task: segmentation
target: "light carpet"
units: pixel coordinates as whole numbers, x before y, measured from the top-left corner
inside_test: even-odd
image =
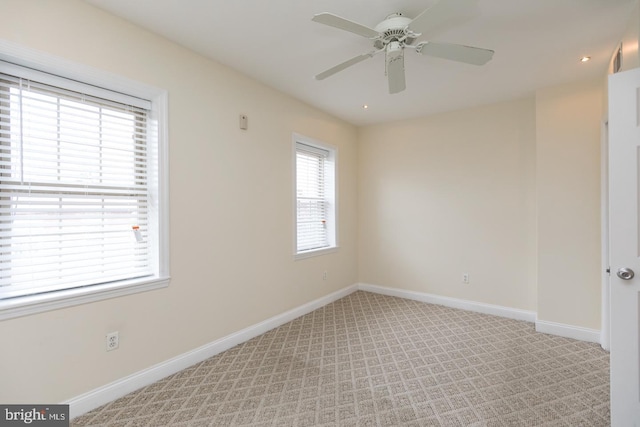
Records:
[[[535,332],[534,324],[403,299],[359,291],[180,372],[130,394],[73,420],[72,426],[318,426],[610,426],[609,403],[609,356],[599,345]]]

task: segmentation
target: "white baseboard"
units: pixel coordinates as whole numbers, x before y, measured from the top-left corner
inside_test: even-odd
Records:
[[[583,341],[597,343],[601,343],[601,331],[597,330],[546,321],[536,320],[535,323],[535,327],[537,332],[545,333]]]
[[[513,319],[527,321],[532,323],[536,321],[536,313],[532,311],[523,310],[471,301],[419,292],[362,283],[358,283],[358,289],[360,290],[408,299],[455,308]]]
[[[70,405],[70,418],[74,418],[141,388],[207,359],[259,335],[344,297],[350,294],[358,289],[358,285],[352,285],[276,316],[200,347],[96,389],[62,403]]]
[[[470,301],[407,290],[385,287],[362,283],[358,283],[358,289],[360,290],[435,304],[471,311],[535,323],[535,328],[537,332],[545,333],[588,342],[601,343],[601,331],[564,324],[538,320],[536,312]]]

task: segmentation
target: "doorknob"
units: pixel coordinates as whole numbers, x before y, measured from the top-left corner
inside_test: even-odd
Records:
[[[634,272],[632,269],[628,268],[620,268],[617,272],[617,276],[622,279],[625,280],[631,280],[634,276]]]

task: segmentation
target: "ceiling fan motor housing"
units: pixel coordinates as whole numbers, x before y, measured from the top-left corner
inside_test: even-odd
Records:
[[[409,45],[415,41],[415,38],[411,37],[407,37],[407,32],[406,30],[412,19],[406,17],[399,13],[395,13],[386,17],[385,20],[380,23],[374,28],[380,35],[381,39],[375,43],[376,47],[381,48],[394,41],[399,41]]]

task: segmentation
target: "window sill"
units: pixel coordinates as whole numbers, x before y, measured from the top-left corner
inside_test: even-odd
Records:
[[[14,318],[93,302],[167,287],[170,280],[169,276],[160,278],[140,279],[66,290],[42,294],[12,298],[0,301],[0,321]]]
[[[304,259],[312,257],[319,256],[336,252],[337,252],[339,247],[335,246],[333,247],[326,248],[320,249],[307,251],[294,254],[294,259],[297,260]]]

